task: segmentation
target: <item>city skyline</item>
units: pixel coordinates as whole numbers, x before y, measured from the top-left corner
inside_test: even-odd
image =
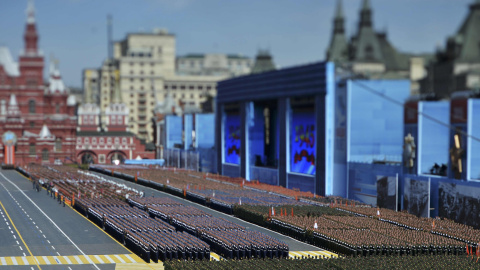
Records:
[[[325,60],[325,52],[331,37],[336,0],[320,1],[309,0],[297,1],[247,1],[226,3],[218,0],[201,1],[195,0],[170,1],[166,0],[118,1],[105,1],[97,2],[89,0],[47,0],[35,2],[37,25],[40,37],[39,46],[43,52],[47,61],[52,53],[60,62],[60,70],[67,86],[81,87],[81,71],[85,68],[98,67],[107,56],[106,16],[110,13],[113,17],[113,37],[114,41],[123,39],[127,33],[146,31],[151,32],[153,28],[165,28],[177,38],[177,56],[189,53],[237,53],[253,58],[259,49],[269,48],[278,67],[286,67]],[[393,45],[400,51],[415,53],[433,53],[437,45],[444,46],[446,38],[455,33],[468,13],[468,6],[473,0],[450,1],[446,0],[416,0],[388,1],[372,0],[374,27],[378,30],[386,30]],[[23,36],[26,19],[25,11],[28,1],[12,1],[0,0],[2,11],[0,18],[0,45],[8,47],[16,60],[20,51],[23,47]],[[346,30],[349,38],[355,31],[361,0],[342,0],[346,21]]]

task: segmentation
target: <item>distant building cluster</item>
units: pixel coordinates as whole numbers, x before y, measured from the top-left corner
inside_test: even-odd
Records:
[[[369,0],[363,0],[356,32],[348,39],[345,33],[345,20],[341,0],[337,0],[337,7],[333,22],[333,30],[329,46],[326,53],[326,60],[335,62],[339,74],[371,79],[411,79],[411,94],[434,94],[439,98],[449,98],[451,93],[458,91],[478,89],[480,84],[480,1],[474,0],[470,7],[470,12],[455,35],[448,38],[445,48],[438,48],[437,52],[429,54],[413,54],[398,51],[390,42],[386,31],[380,32],[375,30],[373,20],[373,10]]]
[[[127,34],[126,38],[113,44],[113,57],[105,60],[101,68],[83,70],[83,84],[85,97],[89,96],[90,103],[98,105],[101,116],[100,123],[105,126],[106,120],[106,111],[112,102],[111,97],[115,88],[114,77],[115,72],[119,72],[119,85],[122,98],[128,109],[129,115],[128,130],[144,140],[151,142],[153,138],[154,128],[152,124],[152,119],[157,114],[199,113],[213,110],[213,99],[216,95],[216,85],[218,81],[233,77],[250,74],[256,63],[250,58],[245,56],[232,54],[189,54],[176,57],[176,37],[163,29],[156,29],[150,33],[133,33]],[[271,69],[275,68],[272,63]]]

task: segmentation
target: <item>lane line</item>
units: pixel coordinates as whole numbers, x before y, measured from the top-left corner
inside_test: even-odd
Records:
[[[43,210],[29,197],[15,184],[7,178],[4,174],[0,172],[0,175],[7,181],[12,185],[18,189],[37,209],[64,235],[64,237],[68,239],[72,244],[82,255],[86,256],[86,255],[63,231],[58,226],[51,218],[47,216]],[[93,263],[93,265],[97,270],[101,270],[97,265]],[[5,211],[6,211],[4,207],[2,206]]]
[[[30,256],[34,256],[33,255],[29,248],[26,244],[18,230],[14,224],[7,211],[2,202],[0,200],[0,204],[6,215],[10,221],[10,222],[20,238],[24,245],[28,251],[30,255]],[[37,262],[37,267],[41,270],[41,268]],[[2,264],[4,260],[5,261],[6,260],[2,258]],[[3,184],[1,185],[7,190]]]

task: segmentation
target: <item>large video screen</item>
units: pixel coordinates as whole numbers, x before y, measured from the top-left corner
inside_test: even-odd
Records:
[[[233,114],[227,113],[225,117],[224,130],[224,151],[225,163],[236,164],[240,164],[240,151],[241,147],[240,132],[240,114]]]
[[[290,172],[314,175],[316,170],[315,163],[316,156],[315,153],[315,112],[313,107],[309,107],[308,109],[292,109],[290,129]]]

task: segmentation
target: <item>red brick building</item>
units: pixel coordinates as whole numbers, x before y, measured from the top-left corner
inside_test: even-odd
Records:
[[[109,164],[116,160],[122,161],[126,159],[155,159],[155,148],[153,144],[146,144],[132,133],[128,131],[129,110],[126,104],[122,102],[117,76],[116,81],[116,87],[112,94],[112,102],[106,110],[106,123],[102,126],[100,119],[100,109],[97,104],[93,103],[91,97],[85,96],[85,103],[79,107],[78,114],[78,120],[76,152],[76,161],[79,163],[88,163]]]
[[[63,83],[56,64],[51,63],[49,83],[43,83],[44,58],[38,47],[38,36],[35,19],[35,13],[33,2],[29,2],[27,10],[27,21],[24,36],[24,49],[20,54],[18,63],[14,61],[7,47],[0,47],[0,136],[10,131],[16,136],[15,157],[15,164],[38,163],[51,163],[57,160],[64,162],[75,159],[75,134],[77,120],[75,114],[76,103],[74,97],[69,97],[68,91]],[[4,162],[4,148],[2,143],[0,147],[0,162]]]

